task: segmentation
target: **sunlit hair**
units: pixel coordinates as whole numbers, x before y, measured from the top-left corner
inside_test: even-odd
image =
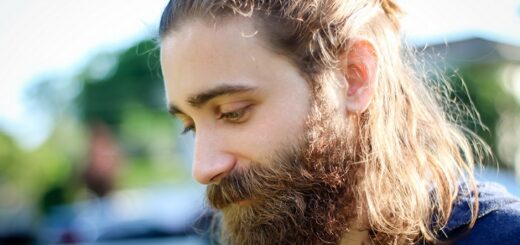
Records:
[[[368,109],[362,114],[349,118],[357,129],[357,136],[351,141],[357,148],[359,163],[363,165],[364,176],[356,193],[364,205],[370,228],[375,231],[374,240],[383,243],[406,243],[420,240],[435,241],[442,227],[446,224],[459,191],[458,187],[462,182],[477,193],[473,172],[473,163],[481,161],[483,143],[472,133],[458,123],[460,107],[454,106],[446,96],[450,91],[446,82],[429,80],[412,69],[409,52],[402,46],[399,19],[401,11],[393,0],[181,0],[169,2],[162,16],[159,35],[163,38],[179,28],[183,22],[192,19],[200,19],[209,21],[222,20],[235,16],[253,17],[260,31],[259,36],[265,38],[275,51],[287,55],[302,72],[313,88],[320,87],[332,80],[333,74],[339,68],[339,60],[349,48],[353,40],[365,39],[374,44],[378,59],[378,71],[374,97]],[[476,219],[477,203],[472,208],[472,226]]]

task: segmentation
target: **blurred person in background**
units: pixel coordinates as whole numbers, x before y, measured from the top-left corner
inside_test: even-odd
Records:
[[[488,149],[477,136],[459,124],[452,115],[462,113],[448,98],[436,93],[444,84],[430,81],[413,71],[400,38],[400,7],[392,0],[311,0],[307,1],[251,0],[171,0],[163,11],[160,27],[161,62],[170,112],[185,124],[184,132],[193,131],[195,139],[193,177],[207,187],[207,198],[210,205],[218,211],[213,228],[223,244],[411,244],[415,243],[502,244],[520,244],[520,202],[500,186],[490,183],[478,183],[473,176],[474,164],[481,163]]]
[[[98,197],[103,197],[109,194],[113,189],[116,176],[120,168],[121,156],[118,146],[110,132],[110,131],[104,124],[99,123],[92,125],[92,133],[89,151],[88,154],[88,161],[83,173],[83,180],[90,191]]]

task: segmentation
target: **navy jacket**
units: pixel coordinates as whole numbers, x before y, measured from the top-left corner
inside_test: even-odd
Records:
[[[478,184],[479,194],[479,205],[478,218],[475,226],[471,229],[467,229],[470,222],[471,214],[469,204],[475,200],[471,197],[460,195],[458,201],[454,205],[453,210],[447,225],[443,230],[447,237],[446,244],[457,244],[461,245],[470,244],[489,244],[512,245],[520,245],[520,200],[508,193],[504,187],[495,183],[488,182]]]

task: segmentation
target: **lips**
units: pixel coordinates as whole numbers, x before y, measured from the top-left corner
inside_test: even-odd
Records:
[[[245,206],[250,204],[254,201],[250,200],[243,200],[241,201],[240,201],[236,204],[240,206]]]

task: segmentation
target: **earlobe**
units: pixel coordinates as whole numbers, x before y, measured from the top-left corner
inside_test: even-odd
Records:
[[[377,64],[378,66],[377,54],[373,45],[368,40],[360,40],[353,43],[342,60],[342,69],[347,83],[346,100],[346,108],[349,114],[359,114],[364,112],[368,107],[374,95],[377,75]]]

